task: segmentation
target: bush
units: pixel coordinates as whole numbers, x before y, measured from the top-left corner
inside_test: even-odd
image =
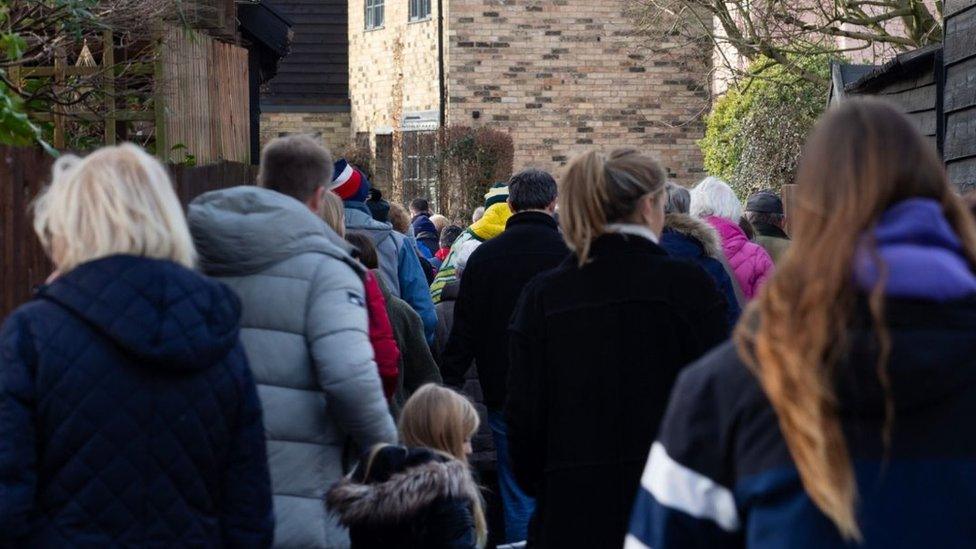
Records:
[[[493,183],[508,180],[512,175],[514,155],[514,144],[510,134],[485,127],[474,129],[464,126],[447,126],[440,131],[438,161],[440,186],[439,199],[439,210],[453,220],[469,219],[472,211],[483,203],[483,196]]]
[[[706,120],[706,135],[699,143],[703,153],[706,172],[728,181],[742,199],[757,189],[777,189],[793,181],[803,143],[817,119],[825,111],[828,88],[792,76],[779,64],[772,65],[766,60],[758,60],[749,70],[755,76],[733,85],[724,96],[717,101]],[[829,79],[829,58],[823,55],[795,57],[794,62],[808,70]]]
[[[360,169],[365,175],[370,182],[374,181],[375,172],[373,167],[374,163],[374,159],[371,149],[367,146],[352,146],[344,150],[341,155],[335,158],[344,158],[350,164]]]

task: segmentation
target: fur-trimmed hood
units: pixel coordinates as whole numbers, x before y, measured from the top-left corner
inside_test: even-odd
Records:
[[[377,452],[370,467],[370,479],[362,480],[362,469],[367,466],[368,458],[364,459],[356,471],[329,490],[326,499],[327,507],[338,516],[339,520],[344,526],[393,524],[400,523],[417,515],[439,499],[459,499],[469,501],[473,504],[480,500],[480,492],[466,464],[454,459],[443,457],[428,450],[409,450],[399,447],[385,447]],[[423,461],[387,475],[391,467],[396,468],[418,458]]]
[[[665,219],[665,229],[669,229],[694,239],[701,243],[706,254],[711,257],[716,258],[721,257],[722,253],[721,243],[717,231],[706,222],[686,214],[672,213],[668,213]]]

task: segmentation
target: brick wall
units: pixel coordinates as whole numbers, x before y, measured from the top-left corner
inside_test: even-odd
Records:
[[[351,114],[348,110],[344,112],[264,112],[261,116],[261,143],[262,147],[273,138],[294,133],[306,133],[320,136],[324,145],[334,152],[341,152],[353,143],[353,134],[351,130]]]
[[[691,182],[702,177],[702,158],[696,142],[703,134],[702,114],[709,108],[708,79],[711,51],[684,51],[680,56],[656,57],[641,48],[624,11],[630,0],[562,0],[554,3],[537,0],[510,0],[502,4],[493,0],[450,0],[449,20],[448,123],[478,126],[483,124],[510,131],[516,144],[515,169],[530,166],[556,170],[577,152],[590,148],[635,147],[655,153],[678,181]]]
[[[403,112],[434,110],[439,108],[439,91],[437,45],[437,1],[432,2],[432,18],[417,22],[408,22],[408,1],[386,1],[384,27],[380,29],[364,30],[364,13],[362,0],[349,0],[349,49],[350,91],[353,132],[374,132],[381,128],[400,129]]]

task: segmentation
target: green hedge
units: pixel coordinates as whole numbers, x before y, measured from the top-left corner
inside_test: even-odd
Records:
[[[750,67],[751,78],[746,78],[731,86],[725,95],[716,101],[706,121],[706,135],[699,143],[703,153],[705,170],[710,174],[726,180],[743,199],[752,192],[762,189],[777,189],[793,180],[803,142],[817,119],[826,108],[827,87],[791,76],[779,64],[771,64],[766,60],[759,60]],[[795,57],[793,61],[808,70],[829,79],[829,58],[823,55]]]

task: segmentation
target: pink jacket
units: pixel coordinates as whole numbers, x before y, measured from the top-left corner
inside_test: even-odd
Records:
[[[773,272],[774,265],[768,253],[759,245],[750,241],[740,227],[735,223],[723,218],[713,216],[705,219],[718,231],[721,238],[723,251],[734,273],[736,279],[746,299],[752,299],[765,281]]]

